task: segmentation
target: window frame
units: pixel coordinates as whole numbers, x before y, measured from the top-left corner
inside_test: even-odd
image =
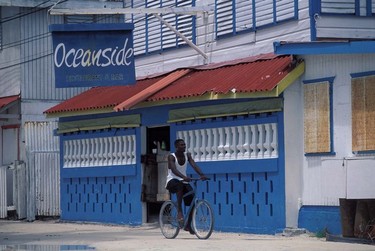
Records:
[[[258,25],[256,24],[260,22],[256,19],[263,16],[258,15],[261,11],[257,12],[257,7],[265,7],[263,6],[258,6],[256,0],[249,0],[248,6],[252,8],[247,9],[252,12],[249,16],[250,26],[251,27],[240,30],[237,26],[240,18],[237,17],[236,7],[237,1],[227,1],[232,3],[231,11],[227,10],[229,14],[231,12],[232,17],[232,21],[231,25],[233,31],[220,34],[220,29],[219,25],[221,20],[218,20],[219,12],[218,14],[219,8],[219,0],[215,0],[215,26],[216,38],[224,38],[229,36],[233,36],[241,34],[255,31],[261,29],[277,25],[292,20],[298,20],[298,0],[290,0],[294,7],[293,14],[294,16],[279,20],[280,16],[278,15],[278,11],[282,12],[282,5],[277,5],[278,0],[269,0],[272,4],[273,9],[271,13],[266,14],[272,16],[272,22],[267,22],[264,24]],[[228,18],[225,20],[229,20]]]
[[[133,32],[135,57],[139,58],[140,57],[159,53],[179,48],[189,46],[182,39],[158,20],[151,15],[143,14],[130,14],[130,18],[126,20],[130,20],[135,24]],[[181,15],[165,14],[160,16],[162,17],[177,29],[179,29],[179,24],[186,28],[192,26],[189,30],[189,34],[183,34],[194,44],[196,44],[196,16],[192,15]],[[163,1],[145,1],[142,3],[141,1],[131,0],[129,7],[136,8],[148,8],[148,6],[164,8],[171,7],[185,7],[187,6],[194,7],[197,0],[186,0],[182,1],[174,0],[173,5],[167,6],[164,5]],[[157,40],[151,39],[156,30],[151,28],[153,27],[148,24],[156,24],[155,20],[160,23],[159,27],[160,39]],[[144,45],[141,38],[138,42],[137,36],[139,36],[144,34]],[[155,49],[157,42],[160,42],[159,48]],[[188,19],[191,19],[190,23],[191,25],[186,24]],[[137,22],[141,22],[141,26],[137,26]],[[172,39],[175,42],[171,43]],[[151,44],[153,47],[149,48]],[[172,37],[174,38],[167,38]]]
[[[370,150],[364,150],[354,151],[353,148],[353,97],[351,97],[351,112],[352,116],[351,121],[351,125],[352,131],[351,129],[352,137],[352,153],[356,155],[359,154],[374,154],[375,152],[375,148]],[[353,79],[359,78],[374,77],[375,79],[375,71],[370,71],[366,72],[356,73],[350,74],[351,78],[351,87],[352,89]],[[351,95],[353,91],[354,90],[351,90]]]
[[[304,144],[304,155],[307,156],[319,156],[336,155],[335,151],[334,150],[334,130],[333,109],[333,82],[335,78],[336,77],[328,77],[324,78],[314,79],[308,80],[304,80],[303,83],[304,85],[309,84],[316,84],[324,82],[328,82],[329,100],[329,123],[330,127],[329,131],[330,137],[330,146],[329,144],[330,151],[326,152],[306,153],[305,150],[305,141]],[[303,95],[303,101],[305,104],[305,98]],[[303,115],[303,121],[305,124],[305,118]],[[304,137],[305,135],[305,130],[304,132]]]

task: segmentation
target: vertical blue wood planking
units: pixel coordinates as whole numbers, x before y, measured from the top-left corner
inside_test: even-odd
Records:
[[[272,121],[278,123],[279,147],[279,156],[277,161],[272,163],[278,166],[271,169],[277,171],[262,171],[262,159],[258,162],[240,161],[226,161],[218,162],[214,165],[228,165],[227,172],[225,167],[216,169],[221,171],[216,173],[211,170],[207,170],[213,167],[205,162],[196,162],[201,166],[203,170],[208,171],[208,176],[212,178],[207,184],[203,183],[199,183],[198,192],[199,196],[209,201],[213,209],[215,218],[215,229],[221,231],[247,232],[256,233],[267,233],[272,234],[280,231],[285,228],[285,182],[284,165],[283,150],[284,144],[282,138],[283,136],[282,113],[257,117],[245,118],[226,120],[219,120],[213,121],[209,120],[189,123],[181,123],[171,125],[171,143],[175,140],[178,131],[187,130],[193,130],[199,128],[205,128],[225,126],[235,126],[248,123],[254,124]],[[238,172],[234,172],[229,169],[234,165],[229,162],[234,162],[242,171]],[[260,165],[256,167],[250,165]]]
[[[140,172],[136,171],[135,175],[123,176],[91,177],[85,177],[63,178],[61,181],[61,220],[101,222],[137,225],[141,224],[142,220],[140,196],[141,186],[141,181]],[[100,130],[96,132],[94,131],[83,137],[95,137],[113,135],[113,130]],[[136,134],[137,147],[136,152],[140,151],[139,129],[130,129],[131,132]],[[67,139],[82,138],[81,132],[69,135],[61,136],[63,140]],[[127,134],[129,131],[121,130],[121,134]],[[137,160],[137,168],[140,169],[140,164]],[[84,167],[79,170],[84,173],[85,169]],[[61,168],[62,173],[67,169]],[[101,169],[106,167],[97,167]],[[63,167],[63,162],[60,163]],[[63,156],[63,152],[60,154]],[[123,168],[127,168],[125,165]]]

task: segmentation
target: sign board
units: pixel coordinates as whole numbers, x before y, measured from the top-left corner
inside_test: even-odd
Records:
[[[53,48],[53,58],[55,73],[55,84],[57,88],[74,87],[83,87],[104,86],[127,85],[136,83],[135,75],[134,54],[132,31],[135,25],[127,23],[114,23],[112,24],[54,24],[49,27],[52,34]]]

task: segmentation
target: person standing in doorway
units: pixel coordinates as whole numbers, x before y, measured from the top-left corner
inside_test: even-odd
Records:
[[[189,163],[202,180],[206,180],[207,178],[192,158],[191,153],[186,152],[186,145],[183,139],[178,139],[174,141],[175,148],[175,152],[170,154],[168,157],[168,172],[166,188],[172,193],[176,193],[177,197],[178,211],[178,219],[180,223],[183,223],[182,201],[183,199],[186,206],[190,205],[194,196],[193,194],[190,195],[183,198],[184,194],[185,194],[193,190],[189,183],[191,180],[186,173],[187,165],[188,161]],[[187,227],[183,230],[189,231],[191,234],[195,234],[190,225],[191,221],[191,215],[189,215]]]

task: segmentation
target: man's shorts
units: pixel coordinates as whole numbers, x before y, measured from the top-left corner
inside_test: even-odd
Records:
[[[186,183],[183,183],[183,182],[176,179],[171,179],[167,184],[166,188],[172,193],[177,193],[177,192],[182,190],[184,195],[189,192],[193,190],[193,189],[190,184]],[[185,205],[188,206],[190,205],[195,195],[191,194],[183,198],[184,200]]]

